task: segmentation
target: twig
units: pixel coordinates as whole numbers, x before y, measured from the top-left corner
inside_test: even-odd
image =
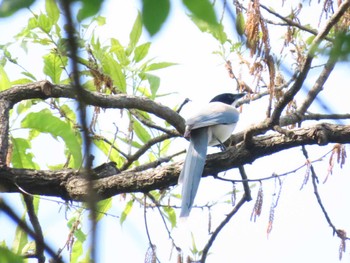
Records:
[[[36,198],[37,198],[44,201],[53,202],[62,205],[67,205],[76,209],[82,209],[86,210],[86,206],[77,205],[70,203],[68,205],[66,201],[54,200],[41,196],[40,197],[32,194],[26,191],[22,188],[16,184],[20,192],[26,195],[30,196],[35,199]],[[112,217],[117,218],[119,218],[119,216],[111,214],[112,213],[102,212],[96,209],[96,213],[101,214]]]
[[[83,88],[80,82],[80,75],[78,67],[78,48],[77,41],[75,35],[74,23],[72,17],[70,1],[68,0],[61,0],[62,9],[65,14],[67,24],[66,25],[66,29],[68,37],[68,46],[71,54],[72,70],[72,74],[73,84],[77,98],[78,105],[80,118],[80,122],[82,126],[83,138],[83,148],[85,151],[85,156],[90,157],[91,141],[89,135],[87,122],[86,109],[86,104],[83,95]],[[88,180],[88,196],[87,203],[90,209],[91,227],[92,227],[91,236],[91,258],[92,262],[96,262],[97,248],[98,245],[96,241],[97,239],[97,226],[96,217],[97,219],[96,208],[97,198],[96,193],[93,189],[93,183],[92,162],[87,160],[85,167],[86,171],[86,176]]]
[[[245,195],[243,195],[243,196],[237,204],[233,209],[220,224],[215,230],[212,234],[208,242],[204,248],[202,252],[202,256],[200,260],[200,263],[205,263],[208,253],[216,238],[220,232],[224,227],[239,210],[247,200]]]
[[[16,214],[15,213],[12,208],[7,205],[1,197],[0,200],[0,210],[2,211],[8,216],[24,231],[37,242],[41,243],[40,242],[40,239],[37,234],[37,233],[32,230],[26,223],[27,222],[22,221],[20,217]],[[55,263],[63,263],[62,259],[55,253],[55,251],[45,243],[43,243],[44,250],[52,257]]]
[[[292,26],[309,33],[315,35],[316,35],[319,33],[315,30],[311,29],[296,22],[288,18],[284,17],[276,12],[275,12],[264,5],[262,4],[259,6],[271,14],[277,17],[283,21],[285,22],[285,24],[281,23],[276,23],[265,19],[266,21],[267,22],[275,25],[286,26]],[[325,37],[325,39],[331,42],[334,40],[328,37]]]
[[[30,221],[33,227],[35,234],[36,232],[37,239],[35,239],[36,251],[36,256],[38,259],[38,263],[43,263],[45,262],[44,249],[44,239],[41,227],[37,216],[35,213],[33,202],[33,197],[25,194],[22,194],[23,198],[26,205],[27,211],[29,218]]]
[[[350,115],[349,113],[345,114],[324,114],[312,113],[308,112],[307,114],[302,117],[302,120],[322,120],[324,119],[335,120],[350,119]]]
[[[321,199],[321,197],[318,191],[318,185],[317,187],[318,182],[318,178],[314,169],[312,165],[311,165],[310,169],[312,177],[312,183],[315,195],[318,203],[325,217],[327,222],[332,229],[333,231],[333,235],[336,234],[337,234],[338,237],[345,240],[350,240],[350,238],[348,237],[344,237],[343,233],[341,232],[342,230],[337,229],[331,220],[325,208]],[[308,153],[305,146],[302,146],[302,152],[306,159],[308,159]]]
[[[163,134],[159,136],[151,139],[148,141],[137,151],[133,155],[129,156],[127,160],[120,169],[120,171],[123,171],[130,167],[133,162],[137,160],[148,150],[154,145],[163,141],[171,138],[175,136],[167,134]]]
[[[322,160],[322,159],[333,151],[333,149],[332,149],[320,157],[312,161],[304,163],[304,164],[290,171],[280,174],[276,174],[274,173],[273,175],[256,179],[244,179],[240,180],[236,179],[229,179],[217,176],[216,174],[215,178],[219,180],[235,183],[244,182],[259,182],[267,180],[274,179],[277,177],[283,177],[296,172],[302,168],[306,166],[310,163],[314,163]]]
[[[111,148],[115,150],[125,158],[127,159],[128,157],[128,155],[124,152],[119,149],[120,148],[115,147],[113,142],[110,141],[104,137],[96,134],[95,133],[91,139],[94,140],[94,139],[96,140],[100,140],[110,145]]]
[[[115,131],[113,140],[111,144],[111,146],[109,150],[106,162],[108,162],[110,160],[110,156],[115,142],[117,137],[118,131],[119,131],[118,126],[114,123],[113,123],[116,129],[116,131]]]
[[[248,202],[252,200],[251,193],[248,182],[248,178],[244,168],[245,167],[241,165],[241,166],[238,167],[242,178],[242,182],[244,190],[246,201]]]
[[[157,256],[156,255],[156,247],[152,242],[148,227],[147,216],[147,212],[146,208],[147,206],[146,199],[147,195],[145,193],[144,198],[144,221],[146,233],[150,246],[150,247],[152,250],[152,256],[155,256],[156,260],[160,263],[160,262]]]
[[[178,113],[180,113],[184,105],[185,106],[189,101],[190,103],[190,99],[186,98],[179,107],[176,111]]]
[[[160,215],[166,230],[168,234],[169,239],[171,240],[173,245],[179,253],[180,251],[181,253],[181,248],[176,245],[175,241],[171,235],[171,233],[166,222],[163,214],[161,210],[160,211],[160,207],[170,207],[168,206],[164,206],[159,203],[150,193],[147,193],[146,196],[150,198],[155,205]]]
[[[175,135],[180,136],[180,135],[176,130],[172,129],[173,130],[167,129],[165,128],[158,125],[157,125],[150,120],[147,119],[143,116],[138,111],[134,109],[129,109],[130,113],[135,117],[142,123],[147,126],[151,128],[153,128],[168,134],[171,135]]]
[[[317,96],[322,90],[325,83],[333,70],[336,63],[336,60],[331,56],[328,60],[318,78],[313,86],[309,91],[304,101],[301,105],[297,111],[300,115],[303,115],[310,106]]]
[[[175,157],[182,154],[186,152],[186,150],[184,150],[169,156],[162,157],[155,161],[140,165],[137,166],[133,168],[128,170],[128,171],[133,172],[141,171],[156,167],[163,163],[168,162]]]
[[[340,5],[338,9],[328,21],[324,28],[318,33],[312,42],[304,62],[301,67],[300,72],[296,80],[292,86],[283,96],[279,101],[276,106],[273,112],[269,121],[268,126],[270,127],[278,123],[282,112],[289,102],[292,100],[302,87],[310,69],[312,62],[318,47],[323,39],[324,39],[336,23],[339,21],[350,5],[350,0],[346,0]]]

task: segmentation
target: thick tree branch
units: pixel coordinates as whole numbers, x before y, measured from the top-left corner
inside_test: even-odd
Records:
[[[208,155],[204,171],[203,176],[214,175],[227,170],[246,164],[251,163],[258,158],[285,150],[303,145],[325,145],[328,143],[350,143],[350,126],[327,124],[319,124],[312,127],[293,130],[290,137],[277,133],[253,138],[252,143],[250,147],[246,147],[246,143],[242,142],[224,152]],[[86,199],[87,189],[87,181],[84,171],[77,171],[70,169],[66,169],[55,171],[48,171],[24,169],[0,168],[0,187],[1,192],[20,192],[19,187],[32,194],[55,196],[68,200],[75,200],[80,201]],[[143,171],[135,171],[131,169],[109,177],[94,180],[94,189],[98,195],[99,199],[107,198],[121,193],[140,192],[147,192],[153,190],[166,188],[177,184],[177,179],[182,167],[182,162],[177,162],[172,164]]]
[[[136,109],[150,113],[151,113],[164,120],[165,120],[174,127],[182,134],[184,131],[184,119],[174,111],[168,107],[147,98],[123,94],[119,94],[114,96],[95,92],[90,92],[86,90],[81,90],[81,97],[87,105],[98,106],[103,108]],[[10,103],[11,107],[22,100],[33,99],[64,98],[77,99],[74,88],[69,85],[54,85],[47,81],[41,81],[28,84],[14,86],[10,89],[0,92],[0,100],[4,100]]]

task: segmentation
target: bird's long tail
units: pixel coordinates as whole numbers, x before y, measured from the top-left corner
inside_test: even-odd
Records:
[[[187,153],[183,168],[180,175],[179,179],[179,183],[182,183],[182,197],[181,212],[180,217],[188,217],[194,201],[198,188],[199,184],[203,171],[205,163],[207,150],[208,140],[208,128],[199,128],[201,129],[192,130],[191,135],[190,144]]]

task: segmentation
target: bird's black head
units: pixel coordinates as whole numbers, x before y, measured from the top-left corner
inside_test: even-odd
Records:
[[[245,95],[245,93],[234,94],[230,93],[224,93],[219,95],[218,95],[213,98],[210,102],[220,102],[231,105],[235,102],[237,102],[237,100]]]

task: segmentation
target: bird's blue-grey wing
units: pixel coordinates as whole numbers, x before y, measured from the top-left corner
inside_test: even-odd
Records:
[[[179,183],[182,183],[182,197],[181,212],[180,217],[188,217],[194,201],[198,188],[199,184],[203,171],[205,163],[207,150],[208,140],[208,128],[201,128],[193,131],[191,136],[190,143],[185,160],[184,165],[179,178]]]
[[[186,121],[186,126],[191,130],[203,127],[213,126],[219,124],[227,124],[236,123],[239,118],[239,113],[234,107],[222,103],[214,102],[209,104],[206,108],[200,111]]]

